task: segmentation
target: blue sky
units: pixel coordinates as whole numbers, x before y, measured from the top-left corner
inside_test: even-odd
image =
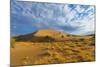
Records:
[[[53,29],[67,33],[78,35],[83,35],[94,34],[95,32],[95,6],[85,5],[69,4],[64,3],[64,4],[51,3],[47,3],[31,2],[21,2],[13,0],[12,0],[11,5],[11,34],[14,35],[18,35],[25,34],[33,32],[37,30],[43,29],[47,29],[49,28]]]

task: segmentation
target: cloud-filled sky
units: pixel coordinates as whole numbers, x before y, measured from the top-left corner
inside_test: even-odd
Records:
[[[53,29],[67,33],[78,35],[83,35],[94,34],[95,32],[95,6],[85,5],[69,4],[63,3],[65,4],[49,3],[32,2],[24,2],[12,0],[11,5],[11,34],[14,35],[18,35],[25,34],[33,32],[37,30],[43,29],[47,29],[49,28]]]

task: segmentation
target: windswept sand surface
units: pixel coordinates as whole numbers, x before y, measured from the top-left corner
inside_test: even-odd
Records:
[[[18,65],[31,64],[31,62],[34,62],[34,60],[37,60],[37,55],[41,52],[41,48],[35,46],[35,44],[33,47],[32,43],[27,42],[29,43],[20,42],[15,44],[15,48],[11,48],[11,63],[14,65]]]
[[[89,61],[94,61],[95,59],[95,47],[92,45],[93,46],[89,45],[83,45],[79,43],[79,44],[77,43],[76,45],[74,42],[74,45],[72,42],[55,42],[52,43],[48,42],[40,43],[24,42],[17,42],[16,41],[15,46],[14,48],[11,48],[11,64],[12,66],[21,65],[29,65],[34,64],[32,65],[39,64],[46,64],[59,63],[74,62]],[[73,44],[71,45],[71,43]]]

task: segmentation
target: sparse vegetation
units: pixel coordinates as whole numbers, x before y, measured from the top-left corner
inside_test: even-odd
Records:
[[[15,38],[11,38],[11,48],[14,48],[16,41],[16,39]]]
[[[59,63],[74,62],[89,61],[94,61],[95,59],[95,40],[94,36],[69,36],[71,35],[66,36],[67,39],[63,41],[54,41],[53,39],[53,35],[52,37],[48,35],[44,36],[44,37],[40,39],[38,38],[34,41],[28,41],[30,40],[31,40],[32,37],[29,38],[27,42],[25,39],[25,41],[21,41],[22,39],[20,41],[16,41],[16,39],[14,38],[11,39],[11,47],[14,48],[15,47],[14,44],[19,44],[17,45],[18,47],[18,49],[16,49],[14,49],[15,52],[11,52],[13,53],[11,55],[11,64],[14,65],[21,65],[36,64],[48,64]],[[60,36],[59,38],[65,38],[64,36]],[[28,45],[26,48],[24,45],[24,44]],[[18,50],[19,49],[20,50],[18,53]],[[42,42],[40,41],[43,40]],[[12,51],[13,51],[13,50],[12,48]],[[22,62],[24,63],[21,63]]]

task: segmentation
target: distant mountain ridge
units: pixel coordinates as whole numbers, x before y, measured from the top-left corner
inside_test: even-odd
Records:
[[[69,34],[68,34],[61,32],[51,29],[41,29],[43,30],[39,30],[29,34],[17,36],[15,37],[17,41],[31,41],[35,42],[40,41],[38,42],[52,41],[60,41],[73,40],[72,37],[80,37],[82,36],[77,36]],[[85,36],[84,35],[84,37],[85,37]]]

